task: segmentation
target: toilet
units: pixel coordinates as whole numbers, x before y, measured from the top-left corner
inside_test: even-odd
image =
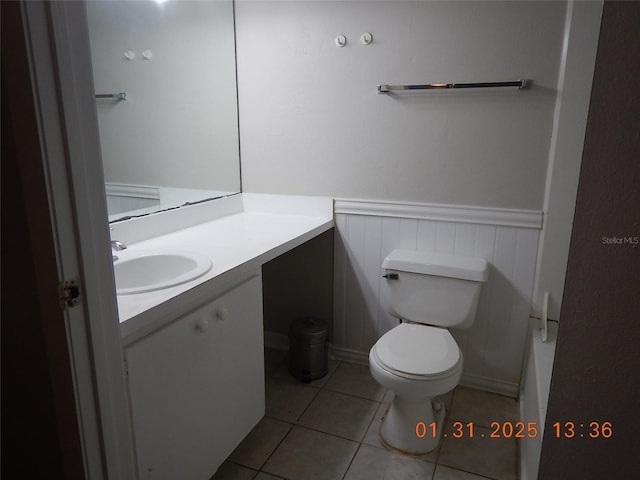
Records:
[[[405,250],[394,250],[383,261],[384,276],[389,288],[389,314],[399,319],[401,323],[383,335],[372,348],[369,355],[369,365],[372,376],[380,385],[394,392],[395,396],[383,420],[380,435],[387,446],[411,454],[427,453],[437,447],[442,433],[445,414],[444,404],[435,397],[449,392],[460,382],[463,366],[463,355],[448,328],[467,328],[474,323],[481,286],[488,279],[488,262],[481,258]]]

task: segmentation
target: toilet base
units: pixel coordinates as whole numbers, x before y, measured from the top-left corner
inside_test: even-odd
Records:
[[[382,439],[385,444],[393,449],[410,454],[425,454],[437,448],[441,437],[446,412],[444,404],[441,400],[429,398],[420,400],[401,398],[397,394],[382,422],[380,433]],[[432,426],[433,421],[436,426],[434,437]]]

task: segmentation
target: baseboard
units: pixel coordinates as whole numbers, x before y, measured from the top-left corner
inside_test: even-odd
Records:
[[[506,396],[517,398],[519,386],[518,384],[490,378],[475,375],[463,373],[460,383],[460,385]]]
[[[362,365],[368,365],[369,361],[369,356],[368,352],[366,353],[345,348],[337,347],[334,345],[331,349],[331,355],[334,359]]]

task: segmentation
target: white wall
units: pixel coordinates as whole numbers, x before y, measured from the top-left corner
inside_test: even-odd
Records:
[[[363,361],[374,341],[396,323],[386,313],[385,285],[380,280],[380,261],[395,247],[484,256],[492,264],[491,279],[483,292],[477,322],[470,330],[455,333],[465,355],[464,383],[515,396],[520,376],[537,260],[539,289],[553,289],[558,306],[561,296],[598,30],[600,3],[531,2],[280,2],[239,0],[236,10],[243,187],[245,191],[341,196],[336,212],[334,347],[341,356]],[[533,80],[533,89],[521,91],[415,92],[387,96],[376,94],[376,84],[513,80],[521,78]],[[521,210],[513,214],[541,218],[545,208],[545,236],[540,240],[540,224],[510,225],[483,208],[484,221],[480,222],[459,205]],[[375,206],[344,207],[357,198],[370,199]],[[359,36],[368,30],[374,36],[372,45],[360,45]],[[338,33],[348,38],[345,48],[337,48],[332,41]],[[453,216],[439,215],[442,204],[451,210]]]
[[[204,2],[167,2],[163,4],[149,0],[145,1],[88,1],[87,7],[96,94],[126,91],[129,97],[127,101],[98,100],[97,105],[105,179],[112,183],[229,191],[239,191],[239,172],[233,18],[233,7],[230,1]],[[124,53],[129,50],[135,53],[135,60],[126,60]],[[149,49],[153,56],[146,61],[141,54]]]
[[[531,209],[542,208],[566,8],[565,2],[415,2],[393,1],[366,2],[346,1],[332,2],[238,1],[236,15],[243,189],[252,192],[282,193]],[[516,80],[520,78],[531,79],[535,85],[529,90],[438,92],[380,95],[375,92],[377,84]],[[335,35],[344,34],[349,41],[343,49],[334,46]],[[372,32],[373,44],[365,46],[358,41],[361,33]]]

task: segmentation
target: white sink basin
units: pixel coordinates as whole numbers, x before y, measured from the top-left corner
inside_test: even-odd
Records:
[[[195,279],[207,273],[213,266],[209,258],[200,254],[189,252],[138,252],[114,262],[114,270],[117,295],[124,295],[135,294],[170,288]]]

